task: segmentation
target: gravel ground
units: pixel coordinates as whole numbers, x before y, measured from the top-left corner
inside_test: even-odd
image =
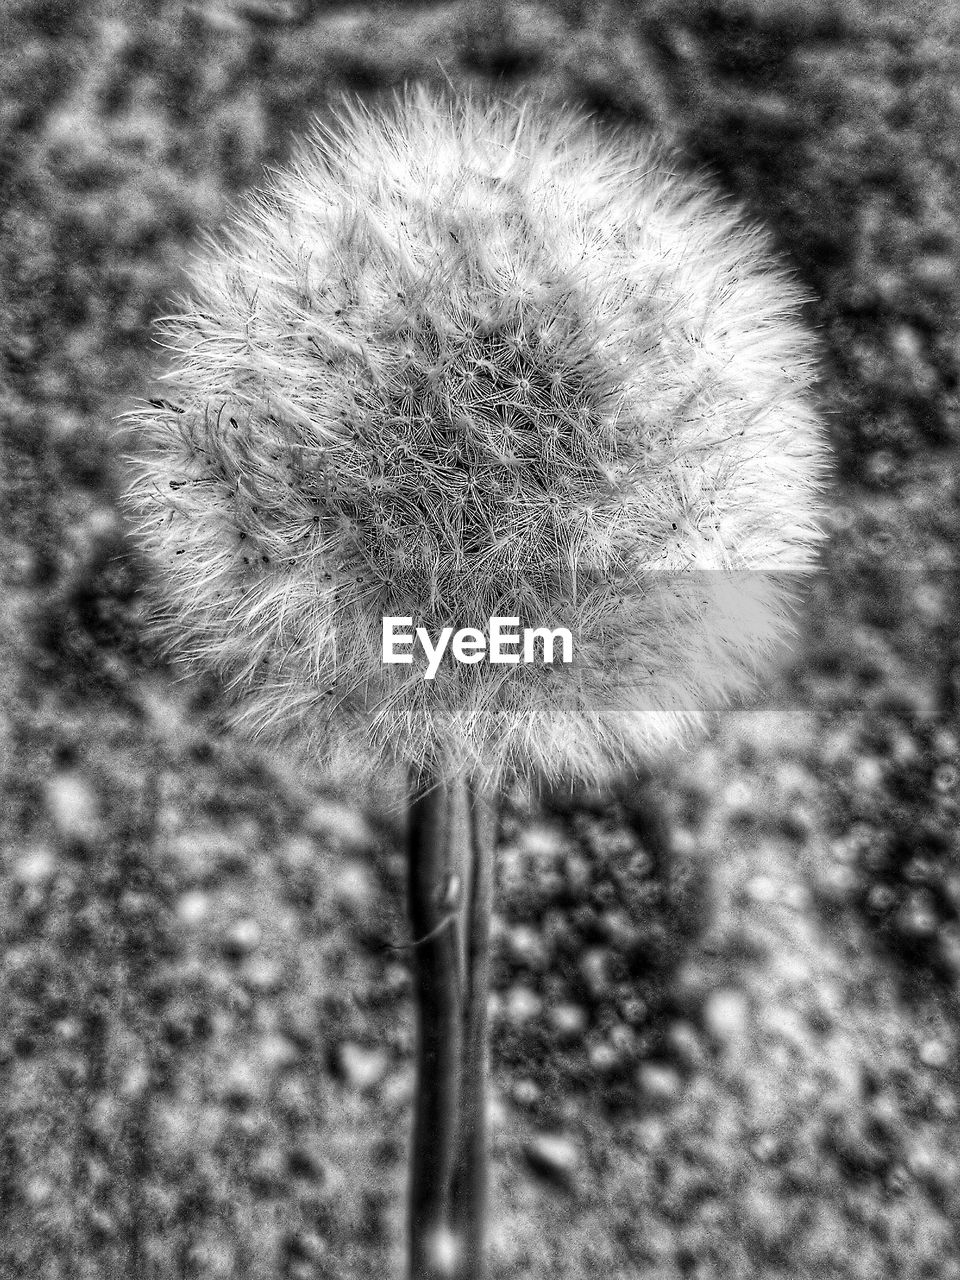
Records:
[[[290,136],[343,87],[370,95],[412,76],[546,87],[619,122],[662,130],[765,222],[807,286],[825,350],[823,396],[837,455],[831,549],[807,608],[799,655],[761,704],[730,714],[704,744],[648,781],[673,818],[678,853],[660,866],[634,828],[623,798],[562,808],[513,796],[501,835],[494,1001],[494,1277],[960,1277],[957,975],[960,971],[954,577],[960,245],[956,18],[946,7],[804,3],[506,5],[497,22],[460,5],[337,9],[257,2],[57,5],[8,3],[0,75],[0,417],[0,849],[0,1276],[61,1280],[304,1277],[360,1280],[400,1273],[412,1041],[400,818],[388,794],[350,795],[302,766],[222,733],[216,689],[181,685],[154,652],[143,624],[143,572],[116,513],[118,413],[150,385],[149,320],[164,310],[192,237],[287,151]]]

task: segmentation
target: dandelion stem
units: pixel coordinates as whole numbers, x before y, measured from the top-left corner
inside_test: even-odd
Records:
[[[486,1125],[487,1011],[489,980],[489,931],[492,900],[496,810],[490,799],[462,780],[439,781],[418,774],[411,790],[409,839],[409,911],[414,940],[417,1010],[416,1091],[409,1194],[409,1280],[482,1280],[488,1157]]]
[[[469,792],[470,882],[464,924],[467,962],[463,1024],[463,1062],[461,1078],[461,1127],[451,1195],[451,1220],[454,1237],[462,1243],[462,1263],[458,1280],[483,1280],[488,1168],[487,1106],[488,1038],[487,1019],[490,967],[489,936],[493,897],[493,870],[496,834],[496,808],[491,798],[472,787]]]
[[[456,914],[451,912],[450,895],[463,882],[460,868],[451,864],[457,855],[455,831],[456,786],[433,785],[422,776],[415,781],[410,806],[409,843],[409,911],[414,943],[417,1014],[416,1086],[410,1171],[408,1255],[410,1280],[439,1280],[452,1274],[445,1258],[450,1185],[456,1152],[462,1034],[461,1025],[460,954]],[[451,927],[438,928],[448,918]]]

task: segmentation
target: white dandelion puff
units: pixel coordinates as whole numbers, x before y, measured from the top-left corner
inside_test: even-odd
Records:
[[[603,133],[572,111],[532,102],[444,98],[417,88],[382,110],[345,104],[334,126],[316,129],[295,158],[194,260],[188,304],[162,326],[172,357],[163,397],[133,411],[139,463],[127,497],[139,534],[160,567],[164,631],[174,651],[224,678],[250,731],[296,740],[319,758],[457,769],[490,786],[515,773],[599,779],[675,745],[757,681],[790,632],[788,575],[815,563],[826,452],[812,397],[816,346],[800,320],[801,295],[758,231],[645,140]],[[379,639],[384,616],[410,616],[433,635],[515,615],[523,627],[566,627],[574,638],[574,659],[565,665],[444,662],[431,682],[417,665],[383,665]]]

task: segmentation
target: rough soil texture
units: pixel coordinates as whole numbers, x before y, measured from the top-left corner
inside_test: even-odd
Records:
[[[761,702],[727,716],[704,745],[646,782],[672,815],[678,854],[659,866],[631,820],[629,779],[618,798],[557,807],[514,796],[503,823],[496,932],[493,1277],[678,1277],[960,1277],[960,1152],[957,983],[960,966],[954,566],[960,265],[957,19],[943,6],[653,1],[635,6],[511,5],[486,20],[465,5],[336,9],[266,1],[74,6],[26,0],[6,5],[0,76],[0,787],[0,1276],[55,1280],[372,1279],[400,1273],[412,1041],[401,822],[390,793],[358,796],[219,729],[217,690],[181,684],[155,654],[141,617],[144,572],[117,516],[119,412],[151,386],[150,320],[167,308],[188,246],[343,88],[371,95],[411,77],[542,85],[630,127],[658,127],[766,223],[808,287],[825,351],[822,394],[838,459],[831,549],[807,607],[795,664]]]

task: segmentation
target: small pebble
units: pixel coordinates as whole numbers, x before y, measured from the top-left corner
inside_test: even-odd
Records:
[[[221,1082],[219,1093],[224,1101],[236,1107],[245,1107],[251,1105],[261,1093],[263,1085],[263,1075],[251,1062],[242,1060],[232,1064]]]
[[[809,1024],[802,1011],[792,1007],[773,1003],[763,1011],[763,1022],[765,1030],[775,1036],[785,1044],[802,1051],[807,1045]]]
[[[535,1106],[542,1096],[542,1091],[535,1081],[526,1078],[515,1081],[511,1091],[512,1098],[518,1105],[529,1107]]]
[[[903,1164],[896,1164],[890,1168],[885,1181],[887,1191],[894,1194],[900,1194],[906,1190],[910,1180],[910,1172]]]
[[[461,1243],[456,1234],[447,1227],[441,1227],[425,1242],[431,1265],[431,1274],[453,1276],[457,1270],[462,1250]]]
[[[820,891],[826,898],[838,903],[844,901],[856,890],[860,882],[856,867],[843,863],[836,862],[823,869],[818,880],[818,887]]]
[[[907,1167],[912,1175],[937,1194],[943,1196],[949,1195],[956,1180],[956,1166],[945,1153],[936,1151],[929,1142],[918,1141],[910,1150],[907,1160]]]
[[[916,284],[924,288],[943,291],[952,295],[957,275],[957,263],[951,255],[934,253],[916,258],[910,265],[911,276]]]
[[[172,836],[168,844],[169,853],[180,865],[184,878],[195,881],[202,881],[236,861],[241,854],[234,837],[223,829],[212,827],[184,830]]]
[[[638,930],[626,912],[622,910],[612,909],[603,912],[600,921],[600,926],[608,942],[613,946],[619,949],[628,949],[637,943],[639,936]]]
[[[816,823],[812,812],[808,805],[804,803],[798,802],[791,805],[784,813],[781,820],[781,829],[789,837],[796,840],[802,840],[814,830]]]
[[[661,1148],[665,1140],[666,1134],[666,1126],[664,1118],[658,1114],[651,1113],[642,1117],[635,1125],[634,1132],[639,1145],[647,1152],[653,1152]]]
[[[809,795],[815,784],[813,777],[808,769],[795,760],[785,760],[777,765],[775,773],[776,781],[779,788],[783,793],[792,799],[802,799]]]
[[[535,1173],[568,1187],[572,1185],[579,1162],[579,1151],[571,1140],[561,1135],[540,1134],[528,1141],[524,1147],[524,1153],[528,1162]]]
[[[637,1070],[637,1082],[645,1099],[651,1103],[663,1106],[669,1105],[676,1101],[682,1089],[682,1080],[677,1070],[667,1063],[643,1062]]]
[[[363,1092],[371,1089],[378,1085],[386,1074],[388,1067],[387,1057],[381,1050],[366,1048],[352,1042],[345,1042],[339,1046],[337,1059],[342,1077],[350,1086]]]
[[[30,885],[39,885],[52,877],[56,868],[56,860],[52,850],[45,846],[34,846],[21,851],[14,864],[13,871],[14,878],[21,884]]]
[[[694,832],[685,827],[678,827],[673,835],[672,841],[674,852],[679,859],[686,859],[692,857],[698,849],[699,842]]]
[[[765,1163],[771,1160],[777,1153],[778,1145],[776,1137],[771,1133],[763,1133],[756,1138],[751,1147],[751,1152],[757,1160]]]
[[[580,966],[581,972],[590,992],[595,995],[600,995],[605,991],[608,985],[607,963],[608,959],[608,954],[605,948],[589,948],[581,958]]]
[[[164,1152],[177,1162],[188,1159],[195,1148],[198,1124],[204,1125],[204,1136],[211,1139],[221,1131],[220,1117],[224,1114],[222,1108],[206,1105],[200,1114],[187,1110],[184,1106],[171,1102],[154,1112],[153,1121],[157,1141]]]
[[[890,335],[890,344],[894,351],[906,361],[913,363],[921,361],[924,355],[924,343],[916,327],[906,323],[901,323],[894,328]],[[885,271],[878,273],[882,279],[892,278],[899,283],[900,277],[896,272]]]
[[[563,894],[565,886],[564,878],[560,872],[548,864],[538,868],[537,873],[539,884],[539,891],[545,901],[555,901]]]
[[[902,1136],[904,1128],[904,1122],[902,1114],[895,1097],[888,1092],[882,1092],[873,1099],[868,1108],[871,1121],[878,1132],[889,1138],[898,1138]]]
[[[755,798],[751,787],[744,781],[737,780],[728,785],[723,794],[723,803],[731,816],[750,816],[755,808]]]
[[[960,935],[952,926],[946,926],[940,930],[939,945],[940,956],[943,963],[949,970],[956,980],[960,980]]]
[[[550,1022],[561,1038],[569,1040],[579,1039],[586,1033],[589,1023],[587,1012],[580,1006],[571,1002],[565,1002],[549,1008],[548,1015]]]
[[[935,903],[931,895],[922,891],[915,891],[907,902],[897,914],[897,922],[902,931],[910,937],[923,939],[934,937],[937,933],[939,922]]]
[[[869,792],[879,788],[882,783],[884,772],[882,762],[875,756],[862,756],[856,760],[853,770],[853,782],[858,789]]]
[[[143,1097],[151,1086],[152,1078],[150,1069],[145,1062],[134,1062],[125,1071],[121,1082],[119,1091],[121,1098],[132,1099]]]
[[[746,895],[754,902],[764,904],[771,904],[777,901],[779,891],[778,884],[773,878],[763,875],[758,875],[751,878],[746,884]]]
[[[195,925],[204,919],[210,910],[210,896],[206,893],[198,890],[185,892],[177,899],[176,908],[176,914],[183,923],[189,925]]]
[[[278,1106],[285,1119],[298,1127],[308,1123],[313,1112],[314,1103],[302,1079],[287,1076],[281,1083],[277,1093]]]
[[[591,867],[589,861],[580,854],[571,854],[566,858],[564,868],[566,881],[573,893],[577,895],[585,893],[589,887],[592,879]]]
[[[332,886],[332,897],[339,905],[360,913],[371,904],[374,896],[374,887],[370,871],[366,865],[356,860],[351,859],[342,863],[337,869]]]
[[[844,999],[840,988],[835,981],[827,979],[819,982],[817,989],[817,1000],[823,1008],[838,1017],[844,1006]]]
[[[680,1020],[671,1025],[667,1034],[668,1045],[682,1065],[692,1069],[702,1065],[704,1058],[703,1048],[693,1025],[685,1020]]]
[[[921,1045],[918,1054],[919,1061],[925,1066],[934,1069],[942,1069],[946,1067],[951,1059],[949,1049],[944,1041],[935,1038],[926,1041]]]
[[[414,1096],[415,1082],[412,1070],[403,1068],[395,1070],[387,1075],[381,1091],[381,1096],[385,1108],[406,1108]]]
[[[294,836],[286,840],[281,851],[280,858],[285,869],[292,872],[309,871],[318,864],[318,855],[315,843],[305,836]]]
[[[327,1251],[325,1242],[320,1234],[315,1231],[301,1228],[296,1231],[288,1243],[289,1252],[299,1260],[313,1263],[322,1261]]]
[[[715,991],[708,996],[703,1011],[704,1023],[708,1031],[720,1044],[729,1046],[742,1039],[746,1032],[748,1020],[748,1004],[743,992],[728,988]]]
[[[550,858],[559,853],[563,847],[563,836],[557,827],[539,823],[526,827],[521,833],[519,842],[523,851],[529,856],[540,858]]]
[[[264,995],[276,994],[283,987],[283,967],[278,961],[264,956],[254,956],[245,964],[243,972],[243,979],[248,986],[257,993]]]
[[[250,1177],[255,1186],[262,1191],[272,1191],[282,1186],[287,1170],[286,1163],[282,1153],[276,1146],[268,1146],[257,1153],[250,1168]]]
[[[287,1274],[290,1280],[315,1280],[316,1274],[314,1264],[310,1262],[293,1260],[289,1262],[289,1268]]]
[[[523,885],[525,873],[522,856],[519,849],[516,845],[503,843],[499,846],[497,862],[497,878],[503,892],[507,894]]]
[[[234,922],[226,932],[223,943],[223,950],[229,957],[238,958],[252,954],[260,944],[261,936],[261,929],[256,920],[251,917],[244,917]]]
[[[486,1115],[488,1127],[492,1129],[498,1129],[505,1126],[509,1123],[508,1111],[501,1095],[496,1089],[492,1088],[489,1092],[486,1102]],[[410,1079],[412,1095],[412,1076]]]
[[[99,1208],[95,1208],[89,1211],[89,1224],[93,1232],[98,1235],[109,1238],[114,1236],[117,1231],[117,1225],[112,1216],[104,1210]]]
[[[548,958],[543,939],[538,931],[531,926],[522,924],[512,926],[507,930],[506,941],[511,957],[515,962],[538,972],[547,966]]]
[[[393,994],[400,996],[408,993],[411,983],[410,971],[402,964],[395,962],[386,965],[383,974],[383,984],[385,989]]]
[[[619,1007],[622,1015],[632,1026],[639,1026],[647,1020],[649,1013],[649,1005],[641,996],[632,995],[619,1001]]]
[[[120,1115],[121,1111],[119,1099],[115,1096],[101,1096],[94,1102],[89,1114],[90,1131],[108,1143],[114,1138],[120,1125]],[[95,1157],[90,1157],[87,1164],[87,1176],[92,1186],[103,1186],[110,1182],[112,1177],[110,1165]]]
[[[94,843],[103,833],[98,801],[91,785],[74,772],[63,772],[53,776],[48,782],[46,788],[46,805],[55,830],[62,839],[85,844]]]
[[[518,984],[510,988],[506,998],[505,1010],[507,1018],[516,1025],[522,1024],[538,1016],[542,1012],[543,1003],[540,997],[528,987]]]
[[[597,1073],[604,1074],[613,1072],[620,1065],[621,1055],[611,1042],[599,1041],[590,1045],[588,1052],[588,1060],[591,1068]]]
[[[43,1205],[52,1199],[55,1189],[51,1181],[41,1175],[37,1175],[28,1179],[24,1188],[24,1197],[31,1206],[38,1207]]]
[[[330,841],[342,848],[357,852],[369,850],[375,842],[370,826],[360,812],[344,804],[327,800],[318,800],[303,820],[303,829],[312,836],[325,841]]]
[[[805,956],[795,951],[786,951],[775,958],[776,971],[778,975],[784,982],[797,986],[809,982],[812,976],[811,966]]]
[[[676,974],[673,985],[676,999],[688,1012],[698,1009],[706,998],[709,985],[709,976],[702,966],[692,962],[688,962],[681,965]]]
[[[786,885],[782,892],[782,900],[786,906],[797,912],[804,912],[810,907],[810,892],[806,885],[797,883]]]
[[[610,1044],[621,1058],[631,1057],[637,1052],[638,1044],[637,1036],[632,1027],[622,1024],[616,1024],[610,1029],[609,1036]]]

